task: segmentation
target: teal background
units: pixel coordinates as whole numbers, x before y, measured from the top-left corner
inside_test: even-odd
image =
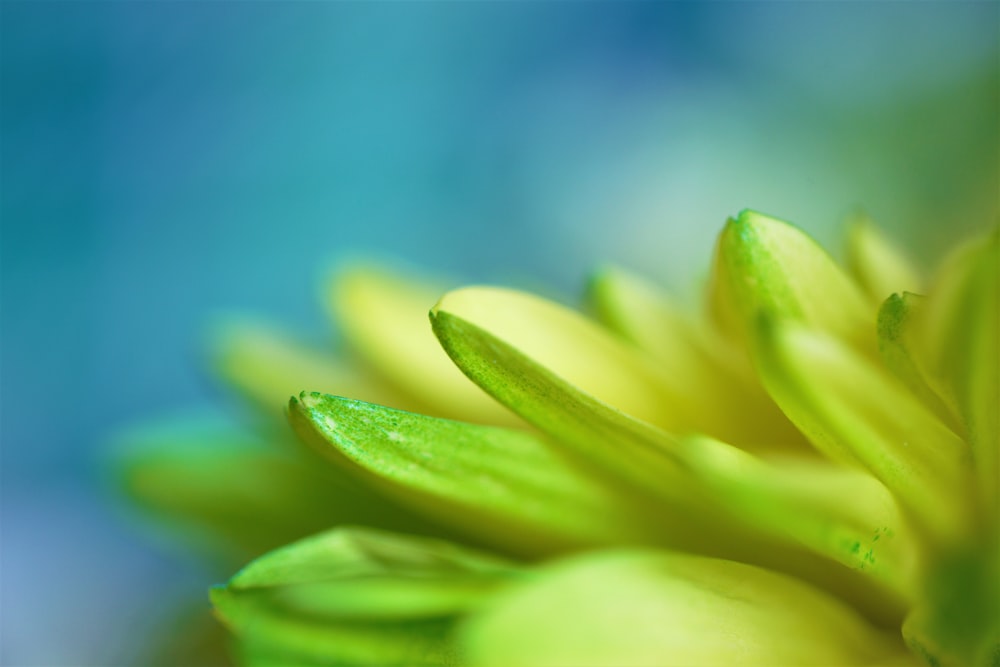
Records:
[[[121,517],[103,477],[115,431],[145,418],[203,405],[225,406],[224,393],[203,369],[206,323],[219,312],[254,311],[318,337],[326,335],[315,282],[336,259],[364,252],[391,256],[476,281],[531,282],[572,296],[589,267],[605,258],[634,266],[680,288],[704,273],[714,234],[727,216],[748,205],[798,222],[831,245],[841,216],[862,203],[920,258],[959,233],[997,219],[999,4],[992,2],[906,3],[12,2],[0,4],[2,234],[0,238],[2,521],[0,663],[12,665],[126,665],[160,610],[150,602],[197,593],[205,583],[191,564],[142,540]]]

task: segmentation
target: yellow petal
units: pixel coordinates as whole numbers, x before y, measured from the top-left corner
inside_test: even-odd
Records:
[[[333,314],[349,344],[377,373],[400,391],[427,407],[422,411],[433,415],[482,423],[515,425],[519,423],[512,414],[487,396],[457,370],[440,347],[427,323],[427,313],[444,290],[435,284],[372,265],[358,265],[342,271],[331,281],[329,293]]]
[[[906,257],[886,238],[881,234],[867,215],[858,214],[849,222],[846,266],[851,274],[875,305],[880,304],[893,293],[905,291],[920,292],[922,283],[919,274]]]
[[[871,604],[871,580],[787,541],[775,540],[720,507],[711,489],[691,473],[695,463],[687,459],[676,441],[658,429],[606,405],[554,375],[501,340],[450,313],[439,309],[433,316],[433,328],[456,363],[481,386],[564,447],[567,452],[613,476],[627,480],[631,491],[645,497],[645,502],[655,512],[671,547],[746,561],[787,571],[834,590],[874,611],[881,619],[895,613],[885,605]]]
[[[755,356],[763,381],[774,399],[821,452],[838,461],[858,464],[872,472],[937,535],[958,536],[968,530],[969,508],[965,491],[972,479],[967,446],[902,385],[864,357],[832,337],[794,325],[763,320],[759,324]]]
[[[713,497],[742,520],[770,534],[796,542],[851,568],[866,573],[893,589],[899,595],[911,598],[915,595],[916,554],[918,548],[891,493],[877,480],[863,471],[836,466],[824,461],[785,459],[766,461],[738,448],[703,437],[692,437],[685,442],[685,454],[692,474],[708,486]]]
[[[712,298],[716,302],[715,311],[746,337],[754,334],[756,317],[762,313],[773,318],[788,319],[842,338],[863,349],[874,351],[874,310],[854,283],[812,239],[792,225],[747,209],[735,219],[730,219],[719,240]]]
[[[447,293],[434,308],[433,313],[456,317],[492,335],[573,386],[609,405],[639,419],[669,430],[688,430],[692,423],[691,412],[698,408],[694,398],[681,392],[645,356],[578,312],[533,295],[513,290],[493,287],[467,287]],[[692,378],[677,378],[677,385],[686,385]]]
[[[334,524],[357,523],[399,529],[426,530],[430,527],[415,514],[390,503],[333,467],[325,465],[311,452],[269,446],[289,442],[265,442],[230,427],[195,421],[188,423],[175,419],[167,425],[148,424],[118,436],[124,453],[118,463],[122,486],[136,505],[197,546],[208,547],[215,559],[239,561]]]
[[[313,349],[272,328],[263,325],[232,321],[216,329],[213,336],[212,355],[216,372],[265,413],[283,419],[284,407],[289,397],[305,390],[319,390],[373,400],[403,408],[408,407],[407,402],[389,387],[372,376],[363,374],[346,362],[328,353]]]
[[[792,448],[798,450],[808,446],[800,434],[770,399],[756,378],[745,354],[705,324],[696,323],[655,286],[623,270],[607,267],[594,275],[590,283],[589,296],[599,318],[605,325],[655,358],[674,394],[688,398],[691,428],[746,448],[771,450]]]
[[[961,432],[960,418],[957,407],[952,399],[945,403],[945,398],[954,398],[948,393],[939,394],[932,387],[933,382],[928,373],[928,361],[920,337],[920,327],[926,316],[926,297],[910,293],[892,294],[883,304],[878,313],[877,324],[879,352],[884,365],[907,385],[912,392],[954,431]]]
[[[981,502],[991,526],[1000,521],[998,504],[1000,479],[1000,227],[988,235],[956,251],[945,265],[928,296],[923,335],[931,380],[961,416],[975,461]]]
[[[874,630],[848,606],[792,578],[734,562],[661,552],[604,552],[560,562],[539,574],[538,579],[499,594],[495,602],[470,620],[459,637],[471,664],[482,667],[517,665],[521,667],[568,665],[579,667],[646,665],[689,667],[695,665],[794,666],[873,665],[902,654],[901,643]]]

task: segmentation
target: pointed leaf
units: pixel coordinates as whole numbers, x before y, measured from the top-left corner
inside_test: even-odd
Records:
[[[663,534],[660,517],[623,485],[607,479],[557,451],[541,436],[523,431],[463,423],[404,412],[347,399],[317,394],[305,394],[291,402],[290,419],[298,432],[341,463],[375,477],[408,505],[501,547],[525,554],[538,554],[597,544],[644,543]]]
[[[332,313],[352,348],[380,375],[417,403],[418,411],[437,416],[498,425],[517,425],[518,421],[507,411],[466,380],[442,352],[427,324],[427,312],[444,290],[435,283],[425,282],[412,275],[405,276],[374,265],[356,265],[340,272],[331,282],[329,291]],[[323,390],[322,386],[298,388],[293,395],[303,390]]]
[[[891,294],[904,291],[917,292],[921,291],[922,282],[917,271],[899,249],[882,235],[868,216],[860,213],[849,222],[846,266],[851,274],[871,300],[879,305]]]
[[[715,307],[717,311],[729,314],[734,326],[746,337],[755,333],[754,321],[762,313],[772,318],[787,319],[840,337],[865,350],[871,347],[874,313],[861,292],[825,251],[803,232],[789,224],[746,209],[735,219],[730,219],[719,240],[713,299],[725,302]]]
[[[610,665],[652,665],[671,666],[708,665],[870,665],[902,652],[899,643],[879,634],[845,604],[794,579],[738,563],[663,552],[605,552],[556,563],[534,580],[499,595],[493,603],[463,626],[461,641],[472,666]]]
[[[907,389],[861,355],[830,336],[798,326],[761,319],[759,324],[755,357],[764,383],[777,403],[822,452],[837,461],[860,464],[883,482],[908,508],[920,515],[936,535],[959,535],[968,529],[969,509],[964,491],[970,480],[968,449],[963,441],[930,412]]]

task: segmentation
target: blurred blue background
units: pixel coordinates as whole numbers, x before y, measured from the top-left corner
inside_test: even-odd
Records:
[[[679,288],[705,273],[712,241],[725,217],[748,205],[797,222],[834,248],[838,221],[860,203],[921,258],[944,240],[997,220],[1000,3],[539,3],[5,2],[0,7],[2,82],[2,333],[2,462],[1,659],[4,665],[107,665],[133,662],[143,634],[155,625],[156,602],[200,591],[204,583],[183,561],[144,542],[118,514],[102,479],[110,438],[123,425],[192,406],[219,404],[221,393],[202,368],[205,324],[218,311],[254,311],[318,336],[326,328],[315,282],[333,260],[367,250],[479,281],[529,279],[573,295],[590,265],[608,259],[635,267]]]

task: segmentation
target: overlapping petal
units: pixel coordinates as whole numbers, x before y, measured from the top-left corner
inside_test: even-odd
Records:
[[[447,665],[458,664],[458,657],[451,640],[452,628],[459,614],[479,606],[493,591],[519,576],[517,568],[499,559],[445,542],[356,528],[342,528],[299,541],[256,560],[233,577],[227,585],[213,589],[212,598],[218,615],[235,634],[247,640],[242,650],[249,664],[268,665]]]
[[[417,400],[400,392],[388,383],[359,367],[356,361],[305,345],[273,327],[251,322],[232,320],[217,328],[213,334],[212,361],[218,375],[252,403],[262,413],[282,418],[284,405],[290,395],[296,395],[305,386],[320,388],[365,400],[372,400],[403,409],[418,409],[422,407]]]
[[[688,420],[681,425],[749,449],[802,451],[805,443],[801,435],[774,404],[760,385],[744,352],[706,323],[694,320],[655,286],[634,275],[616,268],[606,267],[591,279],[589,292],[590,300],[601,322],[649,354],[677,395],[681,397]],[[668,409],[679,410],[676,398]]]
[[[426,324],[426,313],[445,289],[442,285],[410,275],[405,276],[373,264],[359,264],[339,272],[331,281],[329,289],[331,310],[350,346],[378,376],[385,379],[423,407],[421,411],[432,415],[490,424],[517,425],[512,415],[469,383],[443,353]],[[303,385],[292,391],[293,396],[304,389],[325,389]]]
[[[922,324],[923,353],[931,380],[944,398],[954,406],[963,424],[976,464],[982,507],[989,508],[991,521],[1000,521],[1000,416],[1000,292],[1000,226],[987,235],[958,250],[948,259],[934,288],[928,296],[928,305]]]
[[[792,324],[762,319],[759,324],[754,357],[766,387],[781,407],[818,448],[834,460],[863,467],[884,483],[936,538],[963,535],[970,527],[972,508],[964,491],[973,480],[967,445],[904,387],[848,346],[823,333]]]
[[[120,446],[128,453],[123,455],[119,472],[120,482],[137,506],[154,515],[171,529],[227,562],[239,562],[303,536],[342,522],[362,523],[389,528],[419,529],[427,524],[401,506],[390,504],[376,494],[332,468],[316,465],[317,459],[300,455],[292,446],[283,451],[233,429],[198,420],[187,424],[172,423],[169,427],[152,425],[121,435]]]
[[[161,451],[150,465],[134,467],[139,493],[238,542],[287,529],[291,537],[317,523],[357,520],[384,526],[403,518],[417,531],[456,538],[530,561],[571,552],[589,552],[546,566],[514,564],[446,542],[350,528],[328,532],[261,557],[212,594],[218,614],[240,639],[240,658],[248,665],[369,664],[680,664],[911,665],[898,632],[900,621],[911,652],[933,665],[991,664],[1000,643],[1000,538],[999,534],[1000,231],[959,251],[939,271],[924,298],[919,274],[867,219],[850,228],[846,273],[814,241],[791,225],[749,210],[729,221],[717,246],[707,322],[687,315],[645,280],[608,268],[591,281],[590,299],[600,323],[551,301],[508,289],[477,287],[449,291],[432,309],[430,332],[423,315],[441,290],[369,265],[342,272],[330,288],[332,307],[357,360],[344,363],[261,328],[230,329],[218,357],[221,373],[253,400],[266,406],[278,392],[304,393],[289,406],[290,422],[315,451],[217,451],[211,456]],[[171,486],[189,487],[191,507],[169,503]],[[316,450],[336,463],[315,483]],[[679,551],[615,550],[638,545]],[[213,502],[210,479],[225,480]]]
[[[671,553],[625,551],[583,556],[553,565],[533,581],[504,592],[462,629],[462,643],[471,664],[485,667],[513,665],[540,666],[654,665],[686,667],[692,665],[813,665],[880,665],[905,659],[900,642],[875,630],[846,605],[796,580],[739,563]]]
[[[746,339],[752,339],[756,332],[755,322],[762,315],[774,319],[791,320],[837,337],[865,351],[874,350],[872,331],[874,311],[861,291],[824,250],[805,234],[790,224],[746,209],[728,222],[720,237],[717,247],[710,303],[717,318],[722,324]]]
[[[364,474],[402,503],[497,548],[530,557],[588,547],[618,544],[657,544],[669,539],[669,524],[645,496],[635,494],[621,480],[575,457],[538,434],[520,430],[483,426],[429,417],[346,399],[318,394],[304,394],[290,404],[290,418],[298,433],[343,464]]]
[[[629,481],[656,512],[671,547],[775,567],[838,590],[844,595],[876,610],[872,613],[883,618],[898,614],[898,603],[876,604],[854,572],[797,548],[797,544],[782,540],[775,542],[774,533],[750,525],[722,503],[704,475],[695,472],[704,463],[666,433],[596,399],[515,349],[512,344],[449,312],[451,294],[446,296],[432,314],[434,330],[455,362],[474,381],[529,422],[551,436],[554,441],[610,473]]]
[[[923,282],[917,270],[906,256],[879,231],[868,216],[864,214],[858,214],[848,222],[846,267],[851,275],[873,303],[880,304],[891,295],[898,292],[921,292]]]
[[[893,294],[885,300],[879,311],[877,320],[878,342],[880,357],[886,368],[905,383],[909,389],[917,397],[957,434],[962,432],[961,419],[954,407],[947,404],[932,386],[927,365],[928,360],[924,358],[920,333],[921,323],[926,317],[927,297],[909,292]]]
[[[915,580],[919,564],[913,560],[919,544],[892,494],[873,477],[859,470],[833,466],[821,461],[791,459],[767,461],[732,446],[703,437],[692,437],[685,442],[685,454],[690,462],[689,473],[707,486],[714,499],[748,524],[770,534],[801,544],[846,566],[871,575],[891,590],[881,592],[882,601],[901,606],[917,595]]]

